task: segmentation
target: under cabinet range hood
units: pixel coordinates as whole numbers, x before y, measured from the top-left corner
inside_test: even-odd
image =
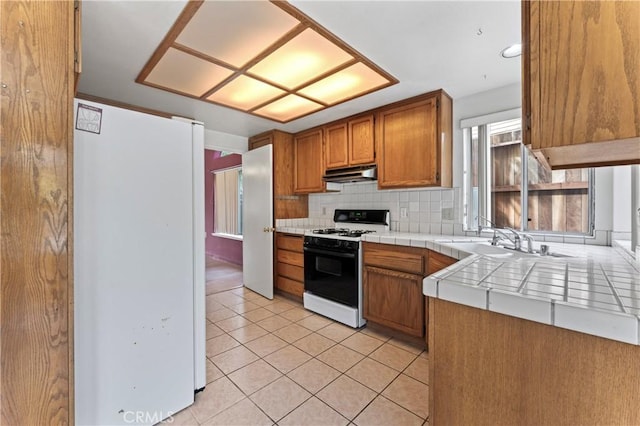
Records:
[[[367,181],[375,181],[377,178],[377,172],[376,165],[372,163],[372,165],[349,167],[337,169],[326,170],[323,180],[326,182],[332,182],[343,183]]]

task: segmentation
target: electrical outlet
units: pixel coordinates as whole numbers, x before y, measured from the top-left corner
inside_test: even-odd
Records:
[[[326,215],[326,207],[322,207],[322,214],[323,216]]]
[[[443,208],[442,211],[442,219],[445,220],[454,220],[454,208],[452,207],[448,207],[450,208]]]
[[[405,207],[401,207],[400,210],[400,217],[403,218],[407,218],[408,216],[408,209]]]

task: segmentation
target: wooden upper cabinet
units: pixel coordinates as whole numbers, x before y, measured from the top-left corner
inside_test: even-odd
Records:
[[[327,169],[346,167],[349,165],[348,128],[347,121],[337,124],[325,127],[325,163]]]
[[[305,195],[294,195],[294,158],[293,135],[276,130],[272,130],[249,138],[249,149],[252,150],[267,145],[273,145],[273,182],[274,204],[274,219],[304,218],[308,216],[308,197]]]
[[[543,156],[552,168],[563,168],[640,163],[640,1],[522,1],[523,27],[523,88],[524,142]]]
[[[374,163],[375,159],[374,130],[374,122],[373,113],[365,116],[355,118],[327,126],[324,130],[325,134],[325,165],[327,169],[332,169]]]
[[[295,135],[293,142],[294,148],[294,193],[299,194],[322,192],[325,190],[325,184],[322,178],[324,172],[323,149],[322,145],[323,139],[323,134],[322,129],[315,129]]]
[[[266,145],[273,144],[274,135],[276,131],[265,133],[258,135],[249,138],[249,151]]]
[[[395,104],[378,112],[376,134],[378,158],[378,188],[383,189],[434,186],[450,187],[452,183],[452,100],[445,92],[440,90],[400,103]]]
[[[372,114],[366,116],[353,119],[348,122],[349,146],[349,165],[357,165],[374,163],[375,159],[374,128],[374,118]]]

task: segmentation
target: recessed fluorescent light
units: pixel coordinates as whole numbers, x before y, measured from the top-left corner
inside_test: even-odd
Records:
[[[521,55],[522,51],[522,45],[519,43],[510,46],[504,49],[500,53],[502,57],[507,58],[513,58]]]
[[[285,1],[209,1],[189,1],[171,29],[138,76],[137,82],[205,101],[225,106],[280,122],[286,122],[397,83],[396,79]]]

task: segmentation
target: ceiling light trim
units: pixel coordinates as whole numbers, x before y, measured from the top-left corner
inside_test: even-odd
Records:
[[[231,65],[229,65],[234,71],[234,75],[230,76],[228,81],[220,83],[220,84],[212,88],[200,97],[201,100],[209,97],[223,86],[223,83],[226,84],[241,75],[245,75],[285,91],[291,93],[290,89],[252,74],[248,72],[249,69],[288,42],[304,31],[307,27],[301,23],[281,37],[255,57],[246,63],[240,68],[236,68]]]
[[[285,1],[269,0],[270,4],[276,6],[297,20],[298,24],[269,45],[239,68],[223,60],[211,56],[201,51],[177,42],[178,38],[206,0],[190,0],[164,38],[140,72],[135,81],[151,87],[254,115],[281,123],[286,123],[353,99],[358,98],[398,83],[397,79],[300,11]],[[293,87],[287,87],[280,83],[271,81],[254,73],[248,71],[308,29],[314,31],[321,37],[351,57],[346,61],[323,71],[319,74]],[[150,74],[167,53],[172,48],[228,70],[231,74],[199,96],[147,81]],[[301,93],[304,89],[348,68],[360,62],[379,75],[386,83],[368,90],[349,95],[333,104]],[[283,92],[277,96],[250,108],[242,108],[208,99],[240,76],[249,77]],[[283,120],[255,112],[288,96],[295,96],[321,106],[320,108]]]
[[[352,47],[343,40],[339,38],[314,20],[290,4],[285,1],[277,0],[268,0],[272,3],[286,12],[315,30],[322,36],[333,42],[339,47],[351,54],[354,58],[358,59],[366,65],[370,67],[377,72],[395,84],[399,82],[399,80],[370,60],[361,53]]]
[[[190,0],[186,5],[176,21],[172,26],[150,58],[145,64],[135,81],[141,84],[147,84],[145,80],[161,59],[172,45],[182,31],[197,12],[204,2],[204,0]]]

